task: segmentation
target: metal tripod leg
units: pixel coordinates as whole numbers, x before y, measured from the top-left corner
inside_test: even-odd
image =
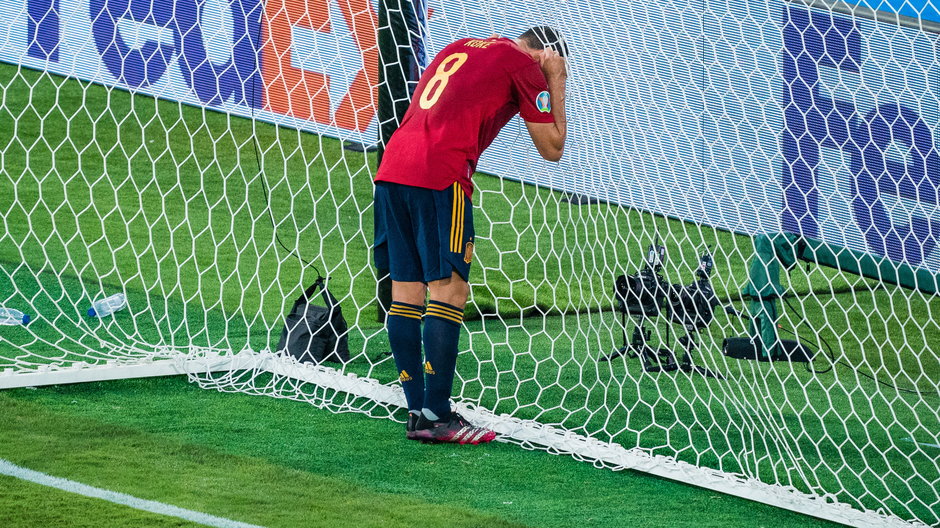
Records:
[[[623,356],[630,358],[640,356],[644,364],[644,369],[650,361],[649,354],[646,349],[650,349],[646,344],[651,336],[651,331],[645,328],[642,317],[636,317],[636,322],[629,343],[626,339],[626,316],[624,315],[623,322],[623,333],[624,341],[622,346],[613,352],[600,358],[599,361],[609,361],[618,357]]]
[[[626,313],[622,313],[622,327],[623,345],[610,354],[602,355],[599,359],[599,361],[610,361],[616,358],[630,353],[630,345],[627,341],[626,330]]]
[[[703,376],[718,379],[725,379],[724,376],[705,367],[692,364],[692,352],[699,347],[695,339],[697,332],[693,329],[687,328],[687,334],[678,339],[678,343],[683,349],[683,355],[679,365],[679,370],[688,373],[696,373]]]

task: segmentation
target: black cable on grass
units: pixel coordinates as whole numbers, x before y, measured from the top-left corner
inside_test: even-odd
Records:
[[[835,355],[829,343],[820,335],[814,333],[814,336],[829,350],[827,355],[830,359],[831,363],[828,368],[822,370],[818,370],[813,367],[811,362],[807,362],[805,366],[807,372],[815,374],[824,374],[832,371],[835,365]],[[795,337],[799,341],[804,338],[799,333],[799,328],[795,331],[790,330],[779,326],[780,330]],[[805,325],[805,319],[801,319],[801,325]],[[787,300],[787,304],[791,309],[793,309]],[[807,341],[812,341],[812,339],[808,339]]]
[[[316,272],[318,280],[323,278],[318,267],[311,261],[304,259],[299,253],[298,248],[292,249],[288,248],[281,240],[278,233],[270,201],[269,191],[260,155],[260,143],[256,129],[257,124],[254,105],[252,104],[255,100],[257,82],[253,79],[251,82],[251,101],[248,106],[251,108],[252,136],[252,142],[254,149],[259,174],[264,196],[266,209],[276,241],[286,253],[295,257],[307,267],[311,267]],[[259,22],[257,38],[256,42],[261,43],[261,33],[263,25],[263,10]],[[260,74],[260,63],[256,62],[256,66],[255,70],[256,74]]]
[[[824,344],[827,350],[826,354],[830,360],[831,364],[829,368],[825,370],[814,370],[808,363],[806,367],[810,373],[826,373],[832,370],[838,365],[882,385],[898,391],[903,392],[920,395],[940,396],[940,392],[934,391],[922,391],[915,389],[910,389],[897,386],[880,380],[875,376],[863,371],[856,367],[836,358],[832,348],[828,342],[820,335],[814,333],[820,342]],[[782,296],[783,299],[787,306],[792,312],[798,313],[790,302],[788,297]],[[805,326],[808,330],[813,331],[804,317],[800,315],[800,326]],[[791,334],[800,339],[798,333],[781,328],[783,330]]]

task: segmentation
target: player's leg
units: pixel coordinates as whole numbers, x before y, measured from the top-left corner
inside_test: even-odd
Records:
[[[452,412],[450,398],[452,392],[464,309],[469,293],[468,279],[473,245],[472,205],[460,187],[455,184],[452,188],[434,192],[438,238],[422,237],[429,245],[422,247],[422,262],[428,283],[430,298],[424,320],[423,338],[425,357],[425,397],[422,415],[417,424],[416,436],[420,439],[433,442],[478,443],[491,441],[496,435],[491,431],[473,426],[460,416]]]
[[[406,425],[406,437],[415,440],[415,431],[424,401],[425,387],[422,371],[422,343],[421,324],[424,311],[424,301],[427,291],[426,285],[421,282],[404,282],[392,280],[392,301],[387,320],[387,326],[390,343],[409,411],[408,421]]]
[[[450,277],[429,282],[430,297],[426,314],[423,338],[425,354],[425,395],[423,411],[431,420],[440,421],[449,420],[451,412],[450,398],[454,380],[460,333],[462,326],[464,309],[469,292],[469,285],[455,270]]]
[[[434,229],[424,228],[422,259],[430,294],[423,336],[425,356],[425,399],[423,412],[430,420],[445,421],[450,418],[450,401],[464,309],[469,292],[468,280],[472,250],[465,256],[465,247],[472,248],[473,234],[472,205],[458,182],[449,187],[433,193],[434,207],[422,220],[425,225],[433,225]]]
[[[426,382],[424,408],[416,426],[415,435],[417,439],[433,442],[471,444],[486,443],[495,439],[496,433],[485,428],[475,426],[451,409],[450,399],[455,375],[459,339],[463,316],[463,311],[469,292],[469,285],[455,270],[450,278],[429,282],[430,299],[425,319],[424,337]]]
[[[375,254],[376,266],[380,269],[389,269],[392,280],[392,301],[386,322],[390,345],[409,410],[409,417],[405,432],[409,438],[413,438],[415,426],[424,402],[424,378],[422,372],[421,327],[426,291],[420,271],[419,258],[411,230],[410,215],[399,185],[380,183],[376,185],[374,206],[375,216]]]

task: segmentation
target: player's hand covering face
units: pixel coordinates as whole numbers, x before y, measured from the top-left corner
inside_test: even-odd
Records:
[[[546,78],[550,80],[554,78],[563,79],[567,79],[567,71],[565,59],[559,55],[559,53],[549,48],[545,48],[538,53],[536,57]]]

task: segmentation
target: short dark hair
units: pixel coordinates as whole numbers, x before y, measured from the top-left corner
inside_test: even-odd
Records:
[[[566,43],[559,33],[552,26],[537,26],[529,29],[520,35],[519,39],[525,41],[528,46],[537,50],[541,50],[547,47],[559,53],[563,57],[568,57],[568,48]]]

